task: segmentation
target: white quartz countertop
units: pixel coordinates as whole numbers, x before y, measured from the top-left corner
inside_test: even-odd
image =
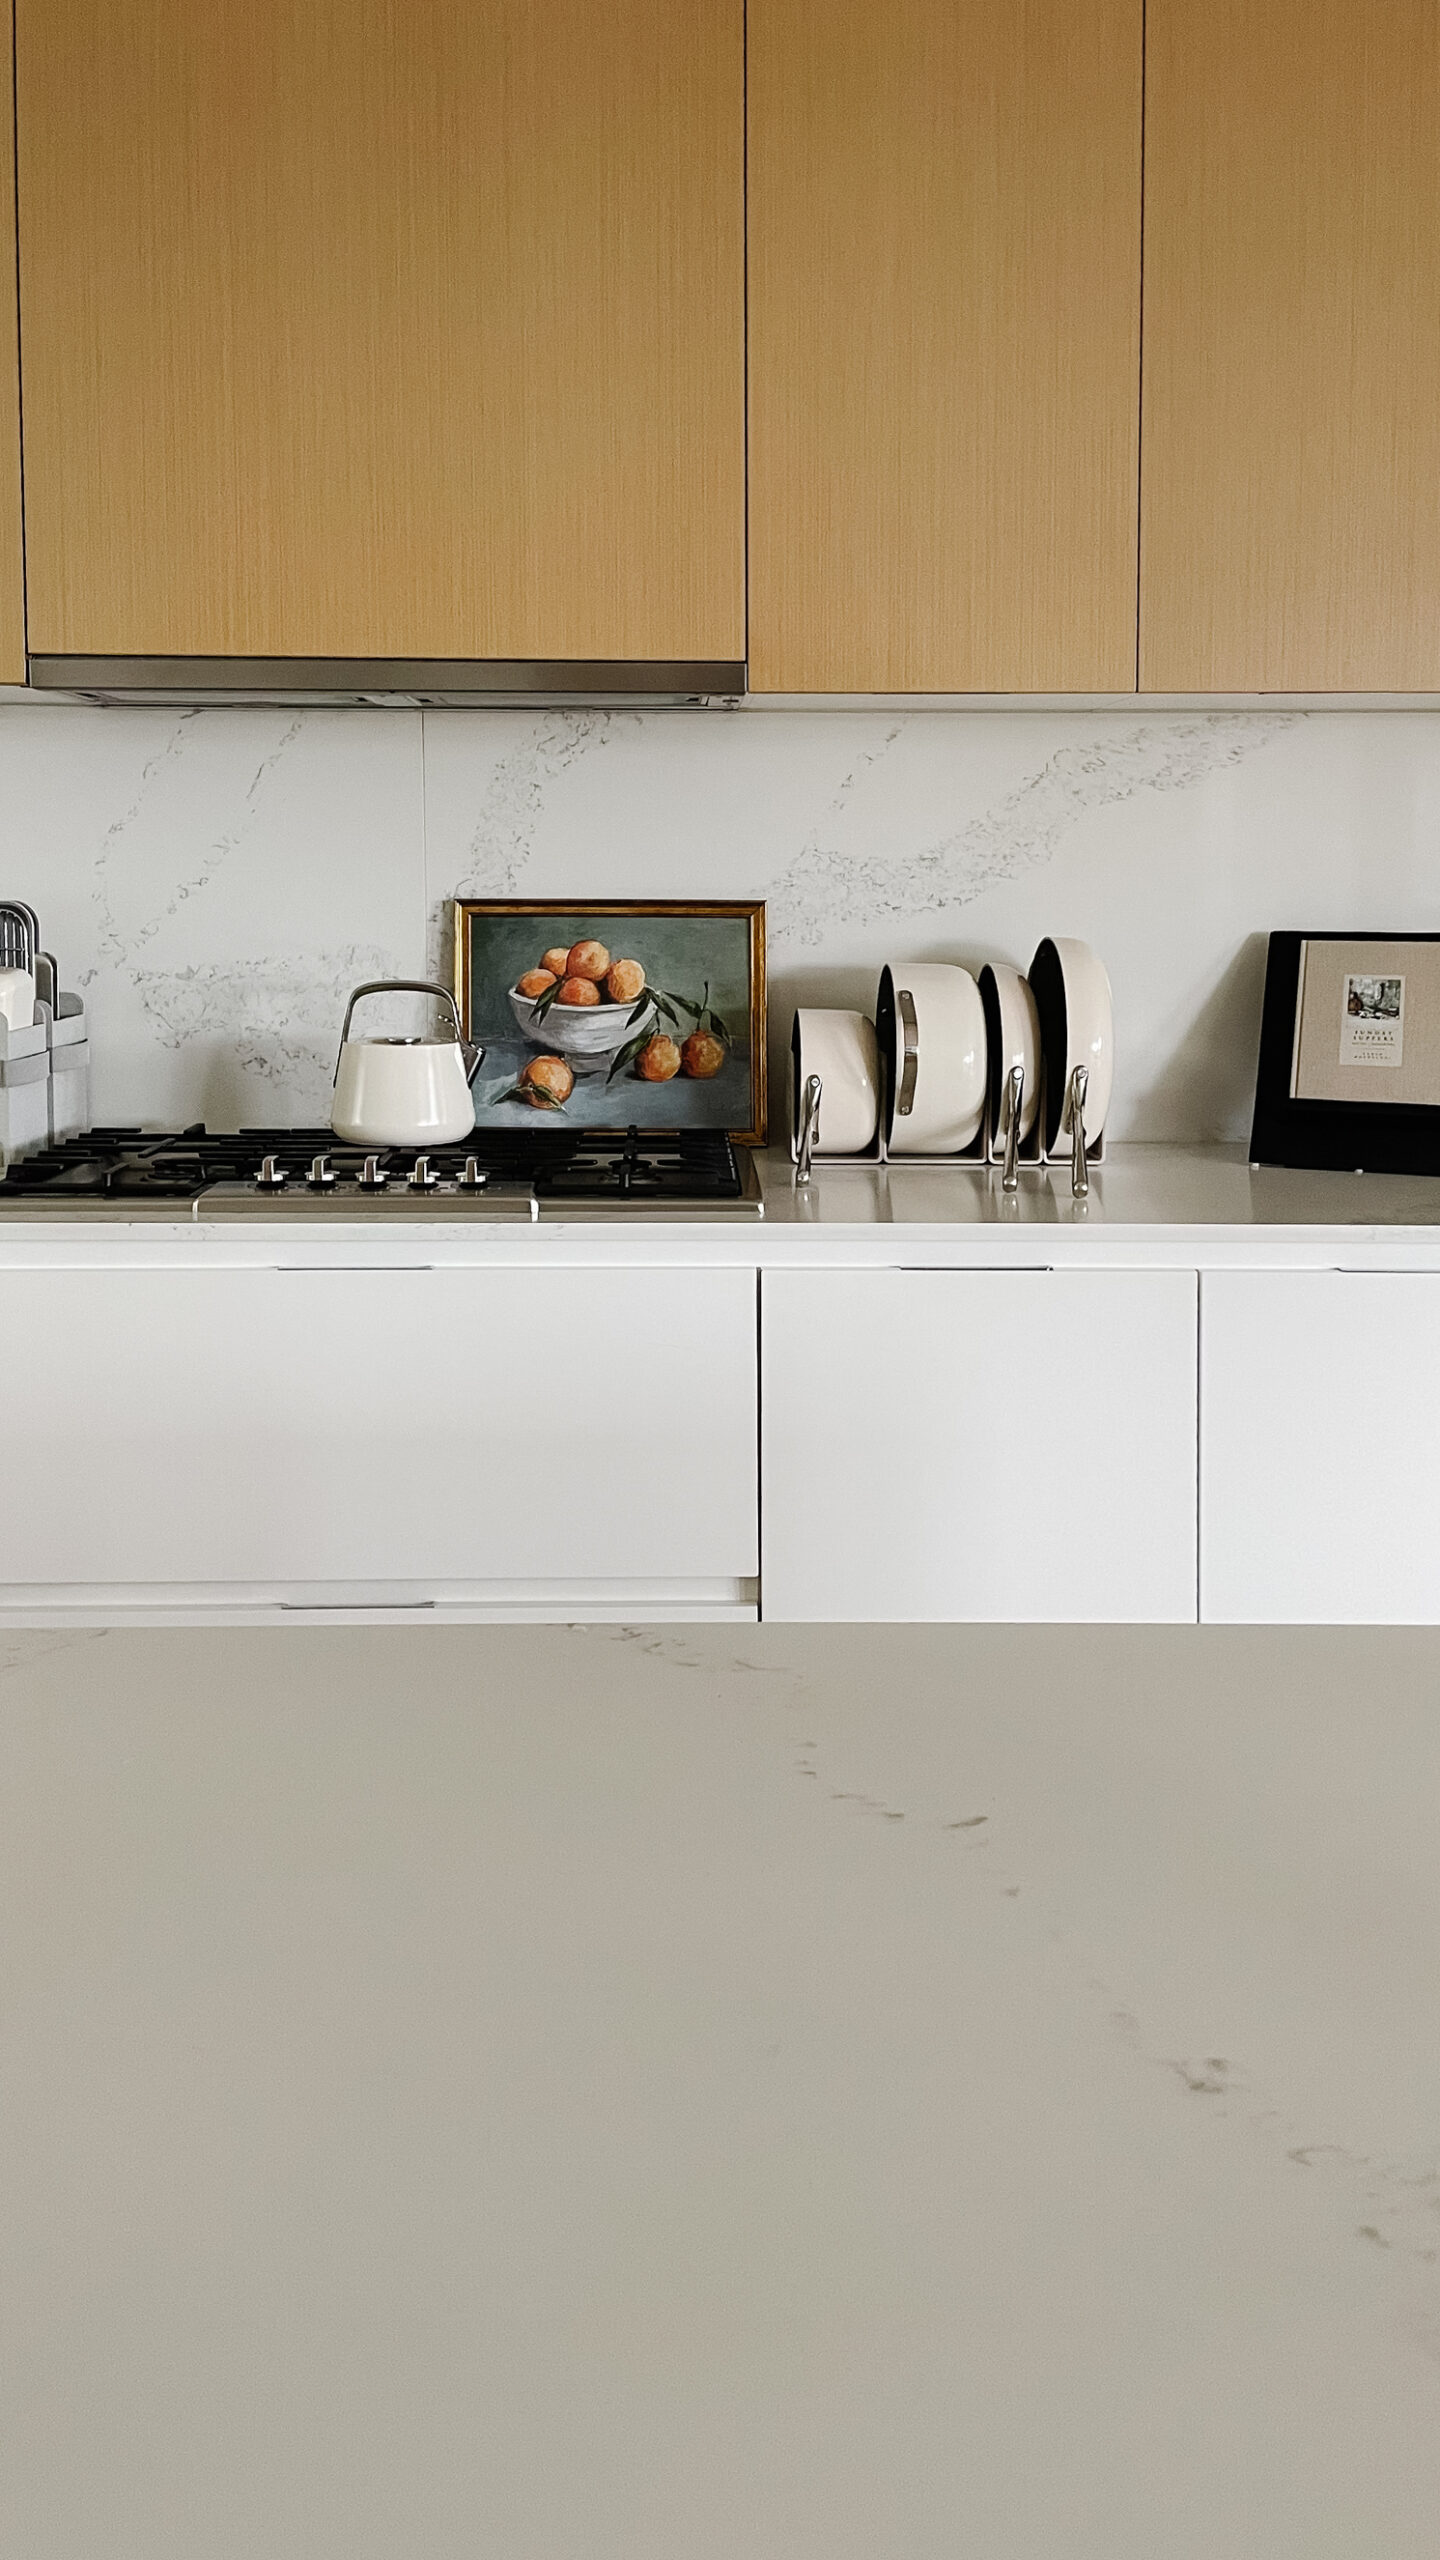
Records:
[[[719,1211],[649,1213],[600,1205],[545,1207],[538,1221],[443,1215],[381,1222],[320,1211],[314,1218],[206,1217],[204,1211],[142,1215],[24,1212],[0,1220],[0,1268],[97,1261],[355,1264],[674,1261],[761,1267],[834,1264],[1412,1268],[1440,1270],[1440,1179],[1250,1167],[1242,1148],[1118,1145],[1092,1172],[1088,1198],[1074,1198],[1067,1167],[1024,1172],[1017,1193],[1004,1193],[998,1170],[919,1160],[886,1166],[817,1162],[809,1186],[796,1185],[788,1152],[773,1148],[759,1158],[765,1215]]]
[[[1041,1226],[1139,1233],[1171,1229],[1189,1234],[1237,1229],[1440,1229],[1440,1178],[1252,1168],[1242,1148],[1119,1145],[1091,1173],[1088,1198],[1074,1198],[1068,1166],[1022,1171],[1018,1192],[1005,1194],[998,1169],[920,1161],[879,1166],[816,1162],[809,1186],[796,1186],[788,1154],[773,1149],[761,1160],[767,1221],[832,1230],[897,1226],[930,1230]]]

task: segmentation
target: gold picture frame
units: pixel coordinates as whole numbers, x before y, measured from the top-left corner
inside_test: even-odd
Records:
[[[523,1068],[553,1048],[572,1071],[572,1089],[555,1109],[559,1125],[612,1133],[627,1127],[721,1129],[739,1145],[764,1145],[768,1125],[765,901],[462,899],[454,900],[454,985],[466,1038],[481,1042],[497,1072],[476,1077],[477,1127],[530,1127],[553,1114],[548,1100],[531,1104]],[[548,947],[594,939],[618,959],[616,923],[645,971],[645,991],[636,1002],[610,998],[602,978],[598,1002],[561,1015],[554,987],[533,1000],[519,996],[518,976],[535,968]],[[683,1027],[692,1019],[695,1032],[717,1024],[725,1053],[720,1069],[691,1076],[685,1068],[649,1083],[628,1053],[641,1035],[669,1038],[684,1052]],[[691,936],[676,928],[716,926],[709,952],[703,930]],[[652,1015],[640,1015],[645,992],[651,996]]]

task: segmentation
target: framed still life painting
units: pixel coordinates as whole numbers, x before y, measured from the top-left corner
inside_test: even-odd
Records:
[[[539,1118],[564,1129],[723,1130],[740,1143],[763,1144],[766,1136],[765,913],[763,902],[678,903],[457,900],[455,906],[455,986],[465,1031],[485,1052],[473,1084],[478,1127],[534,1129]]]
[[[1270,935],[1251,1156],[1256,1163],[1350,1170],[1440,1173],[1440,936],[1277,933]]]

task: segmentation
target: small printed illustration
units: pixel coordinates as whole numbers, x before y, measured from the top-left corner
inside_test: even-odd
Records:
[[[1343,1003],[1339,1061],[1345,1065],[1373,1065],[1396,1069],[1403,1063],[1404,977],[1346,973],[1342,983]]]

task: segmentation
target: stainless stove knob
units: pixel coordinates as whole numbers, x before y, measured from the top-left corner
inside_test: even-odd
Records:
[[[458,1189],[465,1191],[476,1191],[485,1187],[489,1176],[481,1169],[477,1158],[473,1155],[468,1155],[465,1160],[463,1168],[458,1178]]]
[[[429,1154],[422,1153],[417,1156],[408,1178],[410,1187],[423,1192],[434,1190],[439,1186],[440,1176],[432,1166]]]
[[[337,1178],[327,1153],[316,1154],[312,1161],[307,1177],[307,1185],[313,1189],[323,1190],[335,1187]]]
[[[285,1169],[274,1154],[266,1154],[255,1176],[255,1188],[263,1190],[278,1190],[284,1187],[288,1177]]]
[[[389,1177],[382,1168],[377,1153],[365,1156],[357,1182],[358,1188],[368,1191],[380,1191],[386,1186]]]

